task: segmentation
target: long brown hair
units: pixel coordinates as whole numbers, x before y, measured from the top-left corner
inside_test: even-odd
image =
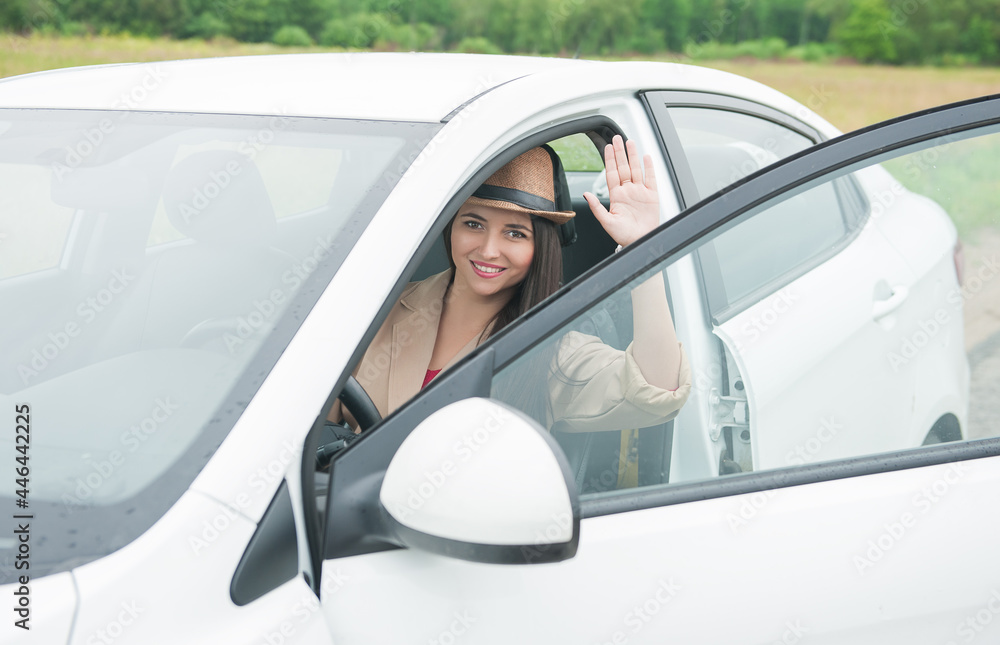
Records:
[[[534,254],[527,274],[512,298],[485,327],[479,342],[481,343],[558,290],[562,280],[562,259],[561,244],[556,224],[545,218],[531,216],[534,238]],[[533,353],[526,364],[517,370],[509,370],[505,377],[495,380],[492,396],[511,405],[535,418],[543,427],[547,427],[549,407],[547,382],[552,369],[557,347],[553,346]],[[454,222],[454,217],[444,231],[444,243],[453,277],[456,268],[451,251],[451,228]]]

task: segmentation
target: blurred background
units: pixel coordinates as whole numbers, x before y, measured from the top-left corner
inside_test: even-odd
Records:
[[[0,5],[0,77],[85,64],[304,51],[449,51],[616,59],[620,58],[682,61],[724,69],[757,79],[801,101],[846,131],[929,106],[1000,91],[1000,0],[4,0]]]

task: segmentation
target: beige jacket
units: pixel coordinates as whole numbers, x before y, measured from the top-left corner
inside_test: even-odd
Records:
[[[691,390],[691,371],[683,351],[677,391],[669,391],[647,384],[634,359],[631,344],[624,352],[607,346],[596,337],[570,331],[560,339],[556,358],[560,374],[549,379],[553,421],[561,421],[559,430],[578,431],[616,430],[649,426],[673,418],[684,404]],[[420,391],[431,358],[443,306],[443,301],[451,276],[449,270],[408,286],[375,336],[354,374],[384,418]],[[460,350],[442,371],[446,370],[478,346],[477,337]],[[331,419],[339,413],[339,403]]]

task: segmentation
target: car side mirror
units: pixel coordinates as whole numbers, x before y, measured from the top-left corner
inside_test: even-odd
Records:
[[[567,460],[553,438],[534,421],[519,411],[487,398],[469,398],[451,404],[431,414],[409,434],[390,462],[378,496],[388,528],[403,545],[474,562],[520,564],[563,561],[576,555],[579,535],[579,501]]]

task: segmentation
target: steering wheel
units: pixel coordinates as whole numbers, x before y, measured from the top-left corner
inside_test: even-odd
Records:
[[[363,388],[353,376],[349,375],[343,389],[338,397],[344,406],[355,418],[361,430],[369,428],[381,421],[381,416],[373,402]],[[327,421],[326,428],[333,433],[334,440],[319,446],[316,457],[316,466],[318,470],[326,470],[334,456],[353,442],[357,437],[349,427]]]
[[[236,317],[220,317],[205,320],[192,327],[184,336],[179,343],[180,347],[190,349],[214,349],[218,350],[226,348],[225,337],[226,333],[237,334],[236,330],[239,322]],[[245,340],[237,335],[240,341]]]
[[[357,421],[360,429],[364,430],[373,426],[380,422],[382,418],[374,403],[353,375],[348,375],[347,380],[338,398]]]

